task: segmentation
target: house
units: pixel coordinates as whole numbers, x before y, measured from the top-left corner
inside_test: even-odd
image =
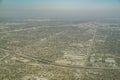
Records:
[[[112,58],[107,58],[106,57],[105,62],[108,66],[113,66],[111,67],[116,66],[116,61]]]

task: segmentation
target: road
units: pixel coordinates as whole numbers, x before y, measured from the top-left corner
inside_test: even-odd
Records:
[[[89,43],[90,45],[87,51],[87,53],[85,61],[85,65],[87,65],[88,59],[90,57],[91,53],[92,50],[95,45],[94,46],[95,42],[96,32],[96,28],[92,33],[93,34],[92,41]]]
[[[11,55],[8,55],[4,56],[4,57],[0,59],[0,61],[2,61],[6,58],[10,56]]]
[[[55,66],[62,67],[71,68],[84,69],[98,69],[111,70],[120,70],[120,68],[106,67],[94,67],[84,66],[80,66],[68,65],[64,65],[60,64],[52,63],[52,61],[41,59],[37,59],[33,57],[20,54],[15,54],[20,56],[21,56],[21,57],[33,60],[38,62],[41,63],[48,65],[52,66],[50,65]],[[36,63],[35,62],[35,64],[36,64]],[[38,63],[38,65],[39,65],[39,64]]]

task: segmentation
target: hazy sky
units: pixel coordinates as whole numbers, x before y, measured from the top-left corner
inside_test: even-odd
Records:
[[[74,16],[72,15],[88,16],[94,16],[92,15],[99,16],[104,16],[102,15],[111,16],[120,16],[119,13],[120,15],[120,0],[0,0],[0,16],[5,15],[19,15],[17,14],[22,15],[28,14],[29,16],[30,14],[35,15],[33,14],[41,16],[44,14],[45,15],[49,14],[50,17],[50,15],[53,16],[54,14],[59,15],[70,15]]]

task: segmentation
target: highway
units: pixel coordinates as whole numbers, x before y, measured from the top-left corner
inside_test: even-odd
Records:
[[[45,59],[37,59],[30,56],[26,56],[26,55],[19,54],[19,56],[23,57],[23,58],[31,59],[31,60],[37,61],[38,63],[42,63],[47,65],[51,65],[51,66],[66,67],[66,68],[77,68],[77,69],[104,69],[104,70],[120,70],[120,68],[113,68],[113,67],[89,67],[90,66],[62,65],[62,64],[56,64],[56,63],[52,63],[52,61],[46,60]],[[18,54],[17,54],[18,55]]]

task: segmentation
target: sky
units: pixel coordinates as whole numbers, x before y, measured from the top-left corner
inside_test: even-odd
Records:
[[[94,16],[99,17],[103,17],[108,16],[108,17],[112,16],[116,17],[120,16],[119,13],[120,15],[120,0],[0,0],[0,16],[4,16],[5,15],[9,16],[12,15],[10,16],[29,15],[48,16],[66,16],[64,15],[69,16],[67,15],[72,16],[78,16],[85,17],[83,16],[89,17]]]

